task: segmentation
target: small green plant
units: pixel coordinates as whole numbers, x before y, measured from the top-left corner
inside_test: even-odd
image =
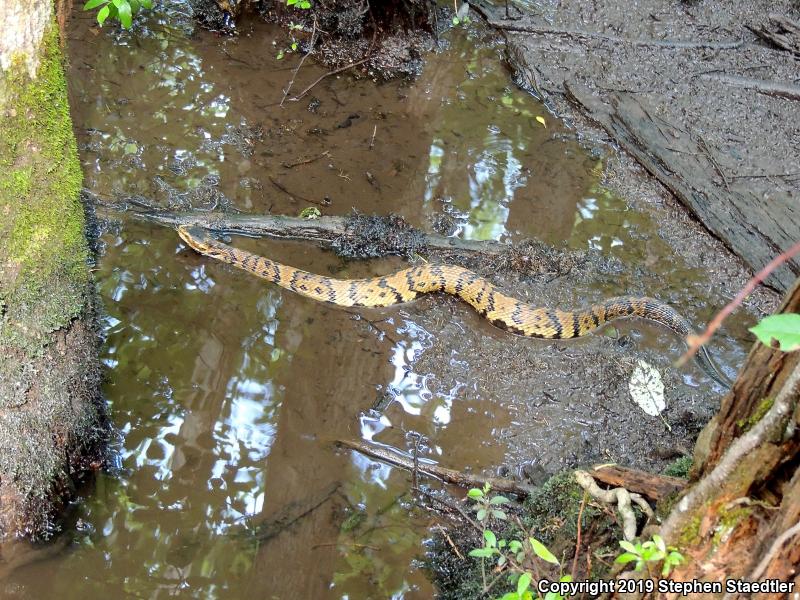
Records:
[[[322,215],[319,209],[315,207],[308,207],[299,212],[299,217],[306,220],[312,220],[317,219]]]
[[[311,4],[310,0],[286,0],[287,6],[294,6],[301,9],[306,10],[311,8]]]
[[[657,563],[663,561],[661,576],[666,577],[677,566],[686,561],[684,557],[674,546],[667,547],[662,537],[656,534],[649,541],[632,543],[624,540],[618,542],[625,552],[616,558],[615,563],[626,564],[636,560],[635,571],[650,570],[650,563]]]
[[[533,537],[528,537],[523,540],[514,539],[510,540],[498,539],[497,534],[485,526],[493,519],[504,521],[508,518],[506,512],[499,507],[510,502],[506,497],[498,495],[490,496],[490,486],[487,482],[482,489],[476,488],[470,489],[467,496],[474,501],[473,509],[476,513],[476,520],[483,525],[483,546],[470,551],[469,556],[482,559],[481,565],[484,582],[484,591],[488,592],[497,579],[487,584],[485,573],[485,564],[488,559],[493,563],[495,572],[499,574],[508,573],[510,583],[516,586],[516,591],[506,593],[498,600],[533,600],[542,598],[530,588],[535,578],[529,568],[534,560],[540,560],[560,567],[559,561],[542,542]],[[562,595],[548,591],[543,600],[563,600]],[[571,575],[563,575],[559,581],[566,582],[571,581]]]
[[[452,18],[452,24],[457,27],[459,24],[468,25],[471,21],[469,15],[469,11],[470,7],[468,2],[462,2],[460,9],[458,6],[458,0],[454,0],[454,6],[455,14]]]
[[[490,515],[498,519],[505,520],[507,516],[504,511],[498,507],[509,502],[508,499],[502,496],[495,496],[489,497],[490,486],[487,481],[482,490],[477,488],[473,488],[468,491],[468,497],[475,502],[474,509],[477,513],[476,517],[479,522],[484,522]]]
[[[98,23],[102,26],[105,22],[109,18],[118,20],[125,29],[131,29],[133,17],[142,9],[152,9],[152,0],[88,0],[83,7],[84,10],[92,10],[99,7],[96,18]]]
[[[299,44],[294,34],[297,31],[302,31],[304,28],[302,24],[298,24],[290,21],[289,25],[289,29],[291,38],[291,42],[288,48],[281,49],[276,56],[277,60],[282,60],[285,56],[286,53],[297,52],[299,48]]]

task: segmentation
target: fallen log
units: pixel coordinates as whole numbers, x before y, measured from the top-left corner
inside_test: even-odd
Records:
[[[533,491],[533,487],[519,482],[503,478],[486,477],[479,475],[469,474],[419,460],[415,462],[413,458],[402,455],[397,451],[359,441],[349,440],[337,440],[336,445],[348,449],[353,450],[370,457],[410,471],[436,478],[444,482],[467,488],[481,488],[488,483],[491,489],[496,492],[512,494],[522,497],[530,495]]]
[[[653,501],[657,502],[684,489],[687,484],[685,480],[673,477],[658,475],[614,465],[600,465],[593,468],[589,473],[594,479],[612,487],[620,487],[647,497]]]
[[[353,238],[359,235],[354,229],[360,225],[359,220],[367,220],[367,227],[371,224],[385,229],[384,236],[381,241],[385,250],[382,254],[392,253],[405,255],[426,250],[444,251],[463,254],[497,256],[509,249],[508,245],[492,241],[465,240],[423,232],[412,227],[397,217],[364,216],[360,215],[351,217],[323,216],[313,219],[275,215],[255,215],[217,211],[188,210],[184,211],[162,210],[138,203],[129,202],[123,206],[100,203],[85,191],[84,196],[97,203],[97,213],[119,212],[163,226],[175,228],[181,225],[198,225],[216,233],[227,235],[242,235],[250,237],[265,237],[283,240],[297,240],[314,243],[325,248],[332,248],[344,238]]]

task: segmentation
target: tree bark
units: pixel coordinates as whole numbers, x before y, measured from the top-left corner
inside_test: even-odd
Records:
[[[88,251],[84,231],[84,213],[79,198],[81,172],[69,112],[60,40],[51,0],[7,0],[0,2],[0,394],[0,538],[7,535],[48,536],[55,528],[53,519],[73,488],[73,481],[88,470],[98,458],[103,436],[104,409],[99,396],[99,368]]]
[[[724,398],[720,411],[700,436],[696,449],[694,475],[696,482],[676,504],[664,523],[662,533],[668,541],[678,546],[690,560],[670,576],[676,580],[724,581],[729,578],[756,581],[774,579],[795,584],[795,590],[800,589],[800,422],[800,351],[787,353],[756,343],[730,393]],[[799,279],[786,296],[781,312],[797,312],[800,308],[800,283]],[[760,598],[785,598],[785,593],[763,593]],[[725,598],[751,597],[746,593],[735,592]]]

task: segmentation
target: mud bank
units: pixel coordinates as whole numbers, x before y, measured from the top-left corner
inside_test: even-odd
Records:
[[[798,6],[791,2],[720,3],[644,2],[635,4],[608,0],[588,6],[579,2],[546,3],[539,12],[515,13],[510,20],[500,8],[480,7],[480,12],[507,36],[509,57],[519,82],[542,99],[557,115],[574,123],[588,144],[614,143],[626,151],[605,173],[610,187],[638,206],[675,213],[673,195],[698,221],[742,259],[749,270],[757,270],[800,237],[800,162],[796,150],[800,136],[797,97],[785,92],[795,88],[797,63],[793,51],[766,41],[764,32],[776,28],[776,18],[798,21]],[[767,280],[776,289],[786,291],[800,272],[797,258]],[[667,224],[665,234],[679,248],[686,245],[680,234]],[[632,165],[631,155],[654,177],[642,177]]]
[[[75,483],[97,457],[103,434],[103,405],[99,397],[98,333],[95,323],[93,284],[90,277],[83,208],[78,198],[81,182],[81,172],[70,118],[59,37],[50,2],[37,2],[17,14],[16,18],[44,21],[35,61],[29,62],[19,53],[0,77],[0,328],[0,530],[3,536],[47,537],[55,528],[54,518],[73,492]]]
[[[286,32],[285,55],[308,54],[333,71],[352,69],[354,73],[376,79],[417,76],[421,71],[425,54],[437,45],[436,33],[447,25],[446,11],[425,0],[399,0],[371,4],[356,0],[332,0],[310,3],[310,7],[290,6],[281,1],[252,2],[231,0],[195,0],[191,3],[195,17],[201,25],[207,28],[232,34],[237,33],[238,24],[256,15],[268,22],[281,24]]]

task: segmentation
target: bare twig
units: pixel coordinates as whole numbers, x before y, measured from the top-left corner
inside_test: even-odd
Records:
[[[293,162],[282,162],[281,165],[285,168],[290,169],[298,166],[312,163],[322,158],[331,155],[327,150],[316,156],[305,159],[300,160]]]
[[[412,486],[414,490],[418,489],[418,469],[419,465],[418,456],[419,442],[420,440],[419,435],[415,435],[414,438],[413,466],[412,473]]]
[[[374,27],[373,36],[370,45],[364,58],[328,72],[322,75],[307,87],[298,95],[290,99],[293,101],[298,101],[304,97],[307,93],[323,80],[328,77],[342,72],[358,66],[368,61],[371,57],[372,53],[377,37],[378,30],[377,25],[373,25]]]
[[[291,79],[285,90],[279,106],[282,107],[294,83],[296,77],[300,69],[307,58],[313,51],[316,40],[317,24],[317,18],[314,14],[311,38],[307,52],[302,57],[293,71]]]
[[[414,460],[401,455],[398,451],[353,440],[336,440],[338,445],[361,453],[366,455],[413,472],[416,467],[418,473],[439,479],[445,482],[454,484],[464,487],[475,487],[482,488],[487,482],[493,490],[504,493],[509,493],[521,496],[528,496],[533,489],[524,484],[507,479],[480,476],[465,473],[425,462],[418,462],[415,468]]]
[[[319,200],[312,199],[304,197],[290,191],[280,182],[271,176],[268,176],[268,178],[273,185],[278,189],[286,194],[292,198],[321,206],[327,206],[331,203],[329,199]]]
[[[374,551],[378,551],[382,550],[378,547],[365,544],[360,544],[352,542],[344,542],[339,541],[335,542],[321,543],[315,544],[310,548],[314,549],[326,547],[337,547],[342,545],[360,549],[369,549]]]
[[[742,303],[745,298],[779,266],[792,258],[800,252],[800,241],[772,260],[747,283],[731,302],[722,309],[712,320],[701,335],[689,335],[686,340],[688,347],[687,351],[680,358],[677,362],[678,366],[683,365],[696,354],[700,347],[707,343],[719,328],[724,320]]]
[[[459,559],[464,560],[464,557],[459,550],[452,540],[444,527],[440,524],[438,524],[437,527],[442,534],[444,536]]]
[[[377,129],[377,125],[375,125],[369,146],[369,149],[372,150],[374,146]]]
[[[586,503],[588,492],[585,488],[578,515],[577,526],[577,533],[575,551],[572,565],[571,574],[572,580],[574,581],[576,577],[577,562],[581,544],[582,530],[582,517]]]
[[[417,490],[426,497],[460,514],[473,528],[482,533],[483,529],[480,525],[465,512],[461,507],[454,503],[445,500],[423,489]]]

